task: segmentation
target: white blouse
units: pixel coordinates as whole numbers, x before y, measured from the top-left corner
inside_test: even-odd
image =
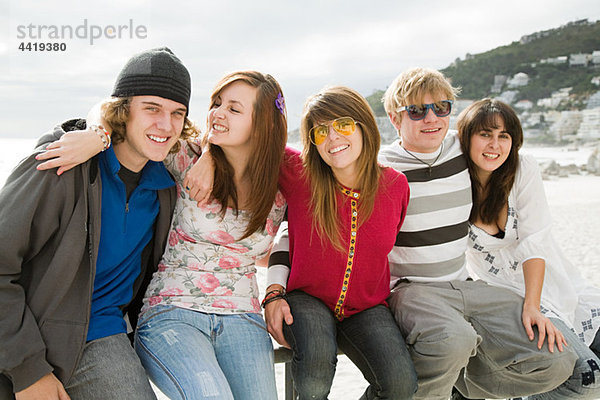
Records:
[[[524,297],[525,287],[522,266],[523,262],[533,258],[540,258],[545,260],[546,269],[541,301],[541,311],[547,316],[560,318],[570,326],[587,345],[591,344],[600,325],[600,289],[588,285],[579,272],[565,257],[551,233],[552,220],[546,199],[540,172],[537,163],[533,157],[528,155],[520,155],[520,162],[512,189],[508,198],[508,218],[505,228],[505,237],[501,239],[493,236],[470,223],[469,244],[467,255],[467,267],[472,277],[481,279],[493,285],[507,288]]]

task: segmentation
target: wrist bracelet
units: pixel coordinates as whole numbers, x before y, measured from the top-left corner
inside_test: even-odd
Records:
[[[110,147],[111,143],[111,137],[110,135],[102,126],[98,125],[91,125],[90,128],[93,131],[99,136],[103,143],[103,147],[102,151],[104,151]]]
[[[265,298],[269,296],[269,295],[274,293],[281,294],[285,294],[285,289],[274,289],[270,291],[269,291],[265,294]]]
[[[262,302],[260,307],[265,308],[267,304],[268,304],[274,301],[282,299],[285,299],[285,296],[282,294],[278,294],[269,298],[265,298]]]
[[[285,293],[285,289],[273,289],[275,290],[268,291],[265,296],[262,302],[261,303],[261,307],[263,307],[274,299],[284,298]]]

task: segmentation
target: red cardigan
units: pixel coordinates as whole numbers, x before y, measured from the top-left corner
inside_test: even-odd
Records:
[[[287,285],[287,291],[301,290],[322,300],[334,313],[339,320],[379,304],[386,304],[385,300],[389,294],[390,272],[387,257],[393,246],[405,216],[409,197],[409,187],[405,176],[391,168],[385,168],[382,172],[372,214],[368,220],[359,228],[356,222],[357,206],[360,201],[360,193],[341,187],[337,197],[340,206],[338,218],[341,228],[341,233],[346,250],[342,253],[334,248],[327,240],[321,241],[320,236],[311,228],[312,216],[309,208],[310,200],[310,187],[304,176],[299,151],[287,147],[284,162],[280,171],[279,186],[288,203],[289,239],[291,270]]]

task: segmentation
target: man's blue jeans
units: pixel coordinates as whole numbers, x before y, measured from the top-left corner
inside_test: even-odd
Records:
[[[251,399],[277,400],[277,396],[274,371],[272,343],[261,315],[252,313],[227,315],[210,314],[176,307],[159,305],[151,308],[141,316],[136,333],[135,348],[152,381],[171,399],[234,399],[238,400]]]
[[[286,295],[294,321],[292,325],[284,325],[284,334],[294,353],[292,364],[292,373],[296,390],[299,394],[299,399],[326,399],[330,390],[336,367],[338,346],[362,372],[369,385],[361,399],[411,399],[417,387],[416,373],[402,336],[389,309],[381,304],[338,321],[332,312],[321,300],[296,289]]]

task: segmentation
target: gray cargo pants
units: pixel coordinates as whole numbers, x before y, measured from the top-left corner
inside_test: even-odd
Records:
[[[537,338],[530,343],[521,321],[523,299],[509,290],[491,286],[484,281],[459,281],[426,283],[402,282],[395,287],[387,301],[406,340],[418,376],[418,389],[414,398],[448,400],[454,385],[468,398],[501,398],[514,397],[549,391],[560,385],[572,374],[577,355],[571,348],[551,353],[545,347],[537,350]]]

